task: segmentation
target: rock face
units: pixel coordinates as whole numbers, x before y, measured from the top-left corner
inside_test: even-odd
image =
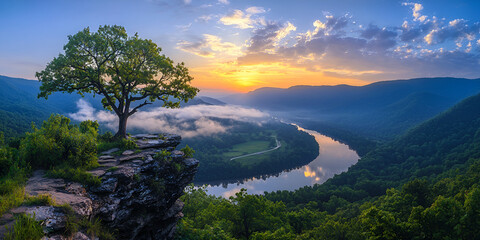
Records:
[[[181,139],[179,135],[151,135],[143,134],[130,137],[140,148],[124,151],[113,149],[102,153],[98,160],[100,167],[89,172],[101,178],[101,185],[87,189],[77,183],[66,182],[62,179],[51,179],[44,177],[44,171],[36,171],[25,187],[25,192],[30,195],[47,194],[51,196],[57,204],[69,204],[77,216],[88,218],[99,218],[103,225],[115,232],[117,239],[172,239],[174,234],[177,221],[182,217],[183,203],[178,199],[183,193],[183,189],[192,181],[197,169],[198,163],[196,159],[186,157],[182,151],[175,150]],[[22,213],[34,215],[38,221],[42,221],[47,236],[43,239],[68,239],[62,235],[67,221],[66,216],[60,207],[48,206],[24,206],[11,210],[11,214]],[[85,233],[77,232],[70,239],[85,239]],[[11,225],[14,218],[10,217],[9,221],[0,225]]]
[[[100,157],[99,163],[111,163],[115,161],[115,166],[106,170],[98,169],[93,172],[102,178],[102,185],[90,189],[89,193],[94,205],[93,215],[100,218],[105,226],[117,230],[119,239],[172,239],[177,221],[182,215],[183,203],[178,199],[183,193],[183,189],[192,181],[197,169],[198,161],[192,158],[186,158],[182,152],[174,149],[180,142],[180,137],[175,135],[167,135],[161,138],[155,135],[136,135],[132,137],[142,150],[138,151],[125,151],[115,158],[108,153]]]

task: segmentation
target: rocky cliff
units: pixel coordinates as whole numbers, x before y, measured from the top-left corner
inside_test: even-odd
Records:
[[[101,154],[99,158],[100,167],[89,172],[101,178],[101,185],[87,189],[77,183],[67,182],[62,179],[51,179],[43,177],[43,172],[37,171],[31,179],[27,182],[26,193],[31,195],[50,194],[57,204],[70,204],[75,216],[86,219],[100,219],[103,225],[113,232],[117,239],[172,239],[178,219],[182,217],[183,204],[178,198],[183,194],[183,190],[192,180],[197,170],[198,160],[188,157],[181,151],[175,149],[182,139],[177,135],[150,135],[142,134],[131,137],[138,144],[138,149],[123,151],[112,149]],[[86,231],[70,232],[67,237],[69,216],[60,206],[36,206],[28,207],[24,206],[11,211],[15,213],[24,212],[35,216],[36,220],[42,220],[47,239],[65,239],[73,236],[73,239],[88,239]]]

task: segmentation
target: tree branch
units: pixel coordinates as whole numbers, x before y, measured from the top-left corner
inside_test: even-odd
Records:
[[[139,105],[133,109],[128,114],[128,116],[130,116],[137,112],[138,109],[146,105],[153,104],[150,102],[145,101],[145,102]]]

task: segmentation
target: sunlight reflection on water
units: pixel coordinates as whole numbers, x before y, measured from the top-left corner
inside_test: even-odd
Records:
[[[336,174],[346,171],[349,167],[357,162],[359,158],[356,152],[352,150],[346,145],[332,139],[315,131],[301,128],[297,126],[299,130],[304,131],[314,136],[319,145],[319,155],[309,164],[297,169],[287,172],[285,171],[277,175],[262,179],[256,178],[245,180],[241,183],[223,183],[223,185],[213,186],[209,185],[207,188],[207,193],[228,198],[238,192],[243,188],[247,189],[247,192],[251,194],[263,194],[265,190],[268,192],[280,190],[294,190],[306,186],[311,186],[322,183]]]

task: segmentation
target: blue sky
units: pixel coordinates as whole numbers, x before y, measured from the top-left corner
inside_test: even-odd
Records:
[[[193,84],[206,91],[246,91],[265,86],[287,87],[294,85],[318,85],[347,84],[360,85],[380,80],[420,77],[448,76],[474,78],[480,78],[480,1],[438,1],[336,0],[297,1],[201,0],[143,0],[133,1],[121,0],[47,1],[5,0],[0,2],[0,75],[33,79],[36,71],[41,71],[45,65],[61,52],[69,36],[87,27],[96,32],[99,25],[123,25],[131,35],[136,32],[143,38],[151,39],[161,47],[166,55],[177,61],[185,61],[195,79]]]

